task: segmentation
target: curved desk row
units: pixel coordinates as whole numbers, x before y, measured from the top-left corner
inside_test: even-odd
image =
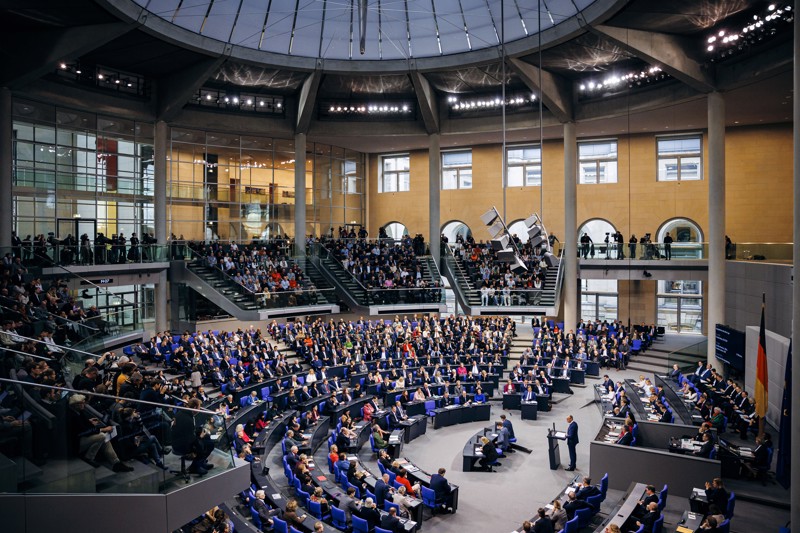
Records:
[[[491,441],[497,438],[497,434],[494,432],[494,428],[485,428],[469,438],[464,447],[462,455],[463,459],[462,468],[463,472],[469,472],[473,470],[476,462],[483,457],[481,439],[486,436]]]
[[[465,423],[490,420],[491,412],[491,406],[487,403],[480,404],[460,405],[449,405],[444,407],[438,408],[433,411],[433,419],[434,429]]]

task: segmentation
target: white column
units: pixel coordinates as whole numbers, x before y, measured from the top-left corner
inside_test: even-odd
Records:
[[[305,255],[306,243],[305,239],[306,235],[306,134],[300,133],[295,135],[294,143],[295,149],[295,215],[294,219],[295,241],[295,253],[298,255]]]
[[[13,209],[12,194],[12,141],[13,134],[12,111],[12,97],[10,89],[3,86],[0,90],[0,213],[0,247],[2,247],[2,255],[10,251],[11,241],[11,234],[13,230],[13,224],[12,213]]]
[[[441,232],[440,211],[441,154],[440,147],[440,135],[437,133],[429,135],[429,245],[431,254],[438,263],[440,259],[440,236]]]
[[[564,210],[565,216],[563,242],[564,252],[562,258],[565,263],[562,283],[564,327],[565,331],[576,328],[578,317],[577,270],[578,265],[577,254],[577,148],[576,127],[573,122],[566,122],[563,129],[564,145]]]
[[[797,277],[800,272],[800,204],[798,200],[800,189],[800,104],[797,97],[800,92],[800,60],[797,53],[800,48],[800,21],[795,12],[794,21],[794,92],[793,103],[794,165],[793,176],[794,198],[793,209],[794,213],[793,228],[793,307],[792,338],[800,343],[800,282]],[[793,445],[800,443],[800,389],[800,362],[794,354],[800,352],[800,345],[793,343],[793,352],[792,377],[793,387],[790,410],[791,422],[791,437]],[[790,467],[790,501],[797,502],[797,498],[800,493],[800,463],[797,459],[797,454],[795,454]],[[795,525],[800,524],[800,506],[796,503],[791,505],[790,518]]]
[[[170,130],[165,121],[158,121],[155,126],[154,139],[154,234],[158,246],[167,246],[167,179],[168,151]],[[155,285],[155,331],[164,331],[169,329],[168,310],[168,298],[169,292],[167,282],[167,271],[165,270],[159,273],[158,280]],[[169,258],[169,251],[165,251],[165,256]]]
[[[717,323],[725,325],[725,287],[726,283],[725,246],[725,102],[722,94],[714,92],[708,95],[708,157],[709,161],[708,192],[708,241],[709,245],[708,272],[708,304],[707,333],[708,339],[707,360],[716,363],[715,350],[715,328]]]

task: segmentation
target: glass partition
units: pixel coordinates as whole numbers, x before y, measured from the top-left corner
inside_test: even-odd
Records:
[[[108,359],[96,361],[99,372],[85,372],[74,381],[78,390],[47,383],[40,377],[51,375],[58,367],[59,361],[27,356],[17,368],[10,369],[8,378],[0,378],[0,395],[4,421],[0,434],[0,468],[12,475],[0,475],[5,493],[165,493],[234,467],[234,457],[230,444],[233,434],[230,419],[220,412],[188,407],[194,405],[187,397],[177,398],[173,382],[160,371],[142,369],[127,376],[118,388],[118,395],[111,394],[116,374]],[[153,391],[150,396],[158,401],[144,401],[137,399],[143,390]],[[64,383],[56,378],[53,383]]]

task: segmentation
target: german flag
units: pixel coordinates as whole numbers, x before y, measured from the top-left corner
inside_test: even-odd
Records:
[[[755,389],[755,410],[757,415],[763,420],[767,413],[768,399],[768,377],[766,347],[765,312],[765,295],[762,295],[762,307],[757,358]]]

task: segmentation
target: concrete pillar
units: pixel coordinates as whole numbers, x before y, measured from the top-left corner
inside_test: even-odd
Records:
[[[718,92],[708,94],[708,167],[709,171],[708,182],[708,239],[709,247],[708,270],[708,303],[707,326],[708,345],[707,360],[716,364],[715,349],[715,327],[717,323],[725,325],[725,287],[726,283],[725,246],[725,104],[723,95]]]
[[[564,278],[562,282],[564,329],[568,331],[575,328],[578,318],[577,272],[578,268],[577,249],[577,140],[575,122],[566,122],[563,129],[564,147],[564,211],[565,215],[563,243]]]
[[[295,239],[295,254],[304,256],[306,247],[305,235],[306,233],[306,134],[300,133],[295,135],[295,215],[294,219]]]
[[[794,21],[794,82],[793,115],[793,141],[794,165],[793,174],[794,200],[793,209],[794,213],[793,226],[793,307],[792,338],[800,343],[800,282],[797,277],[800,272],[800,204],[798,200],[800,189],[800,104],[797,97],[800,92],[800,59],[798,59],[798,50],[800,50],[800,20],[795,12]],[[793,385],[790,410],[791,424],[791,437],[793,445],[800,443],[800,392],[798,388],[800,384],[800,362],[794,357],[791,377]],[[797,453],[790,464],[790,501],[797,501],[800,490],[800,463],[797,459]],[[800,505],[796,504],[791,505],[790,518],[795,525],[800,524]],[[793,354],[800,352],[800,345],[793,345]]]
[[[158,121],[155,126],[154,139],[154,226],[157,245],[162,246],[167,245],[167,179],[168,153],[170,130],[165,121]],[[155,331],[163,331],[169,329],[168,302],[169,292],[167,282],[167,270],[159,273],[158,280],[155,285]],[[169,252],[165,251],[164,256],[168,257]]]
[[[12,117],[12,98],[10,89],[3,86],[0,90],[0,245],[3,255],[8,252],[11,245],[11,234],[13,230],[12,173],[13,164],[12,157],[13,128]]]
[[[429,245],[431,254],[438,264],[441,256],[440,245],[441,226],[440,215],[441,167],[440,135],[437,133],[429,135],[429,211],[430,215],[429,220]]]

